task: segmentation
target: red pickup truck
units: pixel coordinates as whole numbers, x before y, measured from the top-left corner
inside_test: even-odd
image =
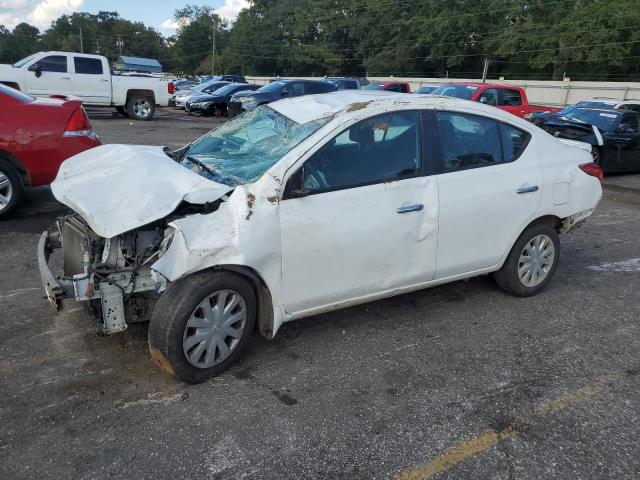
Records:
[[[451,83],[441,86],[432,92],[431,95],[441,95],[465,99],[491,105],[511,113],[519,117],[526,118],[536,112],[544,112],[553,113],[560,110],[559,108],[535,105],[529,104],[524,89],[516,86],[485,83]]]

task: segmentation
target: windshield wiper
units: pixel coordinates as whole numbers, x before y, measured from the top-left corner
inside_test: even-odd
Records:
[[[217,172],[213,169],[207,166],[206,164],[190,155],[186,155],[184,158],[186,159],[208,173],[213,176],[217,176],[220,174]]]

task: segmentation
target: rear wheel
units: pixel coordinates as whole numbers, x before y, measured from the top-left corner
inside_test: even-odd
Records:
[[[218,375],[233,365],[241,355],[255,326],[256,310],[255,295],[249,282],[239,275],[229,272],[217,272],[205,271],[182,279],[173,284],[159,299],[154,309],[149,328],[149,345],[152,358],[162,370],[188,382],[198,383]]]
[[[19,173],[15,167],[5,159],[0,158],[0,218],[1,218],[8,214],[21,200],[24,190],[23,182]]]
[[[144,121],[149,120],[152,118],[155,111],[155,105],[152,99],[143,95],[132,95],[127,102],[127,113],[131,119]]]
[[[523,232],[516,242],[501,269],[493,274],[494,279],[500,288],[509,293],[519,296],[532,296],[543,290],[555,273],[560,253],[560,245],[557,230],[548,224],[539,223],[530,226]]]

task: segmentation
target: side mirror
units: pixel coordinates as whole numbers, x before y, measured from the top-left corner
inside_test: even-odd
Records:
[[[284,191],[283,200],[294,198],[299,198],[307,196],[310,192],[304,188],[304,166],[303,166],[295,172],[289,179],[286,186]]]
[[[35,76],[39,78],[42,74],[41,66],[36,63],[29,67],[29,71],[33,71],[35,75]]]
[[[488,98],[486,97],[480,97],[479,102],[483,104],[487,104],[488,102]]]

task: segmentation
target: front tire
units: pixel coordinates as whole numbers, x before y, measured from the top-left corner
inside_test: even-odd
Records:
[[[118,114],[125,117],[129,117],[129,115],[125,107],[123,106],[117,106],[115,108]]]
[[[150,120],[153,116],[155,111],[155,104],[152,98],[142,95],[132,95],[127,102],[127,112],[130,118],[135,120],[146,121]]]
[[[508,293],[518,296],[532,296],[543,290],[554,275],[560,254],[560,245],[558,233],[552,226],[542,223],[538,223],[530,226],[523,232],[514,245],[501,269],[493,274],[494,280],[501,289]]]
[[[204,271],[184,278],[171,285],[157,302],[150,322],[148,339],[151,355],[157,365],[164,371],[190,383],[200,383],[223,372],[236,362],[243,352],[254,328],[256,316],[256,302],[253,288],[247,280],[234,273],[222,271]]]
[[[24,186],[20,175],[16,168],[10,163],[7,160],[0,158],[0,219],[5,216],[19,204],[24,193]]]

